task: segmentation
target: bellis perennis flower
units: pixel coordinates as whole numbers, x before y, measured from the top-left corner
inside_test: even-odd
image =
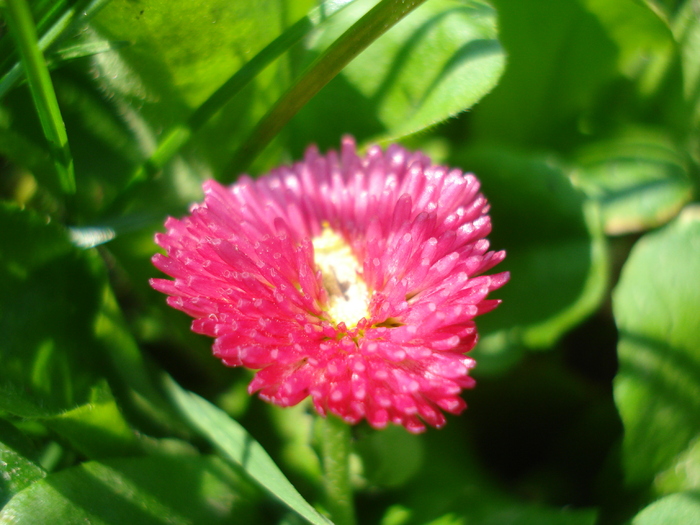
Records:
[[[425,423],[438,428],[446,423],[442,410],[458,415],[466,406],[460,391],[475,385],[468,373],[476,362],[463,354],[473,348],[477,339],[474,317],[495,308],[499,301],[486,298],[488,293],[506,283],[509,274],[481,275],[502,260],[506,253],[490,251],[486,236],[491,230],[488,207],[475,176],[432,164],[426,156],[392,144],[385,152],[373,145],[364,157],[358,156],[353,138],[345,137],[340,153],[319,154],[315,147],[308,148],[304,160],[291,167],[281,167],[254,181],[245,176],[228,188],[210,180],[204,184],[205,202],[191,206],[191,214],[180,220],[169,218],[166,223],[167,233],[156,235],[156,241],[168,254],[153,256],[155,266],[176,280],[152,279],[152,287],[168,295],[168,304],[194,317],[192,330],[215,338],[213,351],[225,364],[257,370],[248,391],[280,406],[293,406],[309,396],[319,414],[335,413],[350,424],[365,419],[376,429],[391,423],[404,425],[411,433],[425,430]]]

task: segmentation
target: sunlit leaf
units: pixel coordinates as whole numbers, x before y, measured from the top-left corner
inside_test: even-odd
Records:
[[[620,369],[615,381],[615,398],[625,429],[623,448],[625,470],[628,481],[633,484],[648,483],[659,473],[669,467],[679,453],[683,452],[700,433],[700,319],[696,308],[700,301],[700,210],[696,205],[685,209],[677,219],[663,229],[645,236],[636,245],[623,269],[620,281],[614,292],[614,313],[620,336],[618,351]]]
[[[93,459],[109,457],[132,455],[140,452],[140,448],[135,434],[124,419],[108,386],[104,381],[92,388],[90,401],[86,404],[41,420],[45,425],[59,433],[87,457]]]
[[[296,2],[285,15],[278,8],[280,3],[275,0],[231,2],[224,0],[213,0],[206,2],[175,2],[159,0],[144,5],[126,0],[112,0],[94,21],[94,27],[109,40],[128,41],[133,44],[115,53],[100,54],[96,58],[98,67],[105,73],[104,81],[109,89],[135,103],[143,104],[142,110],[148,121],[157,125],[173,125],[187,117],[190,111],[201,103],[250,58],[278,35],[285,26],[301,17],[310,6],[310,2]],[[265,80],[255,84],[261,91],[246,93],[260,103],[265,95],[263,86],[272,79],[268,75]]]
[[[700,120],[700,19],[697,15],[697,4],[691,0],[686,0],[677,11],[672,23],[673,31],[681,49],[681,59],[683,71],[683,91],[690,114],[689,122],[692,127],[696,127]]]
[[[572,175],[574,182],[590,197],[600,202],[606,233],[614,235],[642,231],[659,226],[674,217],[693,196],[693,185],[688,173],[688,159],[678,151],[673,142],[662,134],[639,130],[629,132],[611,140],[589,145],[577,157],[578,167]]]
[[[251,505],[256,493],[222,461],[214,457],[162,457],[126,458],[87,463],[52,474],[15,495],[0,513],[0,524],[89,523],[96,525],[141,524],[206,524],[230,523],[235,515],[235,522],[254,523],[254,516],[251,512]]]
[[[244,428],[220,409],[193,393],[184,390],[170,378],[166,382],[166,388],[177,408],[193,427],[219,449],[232,461],[243,468],[250,476],[309,522],[318,525],[329,525],[329,521],[318,513],[312,506],[308,504],[288,480],[263,448],[246,432]]]
[[[33,483],[43,478],[46,474],[43,469],[28,457],[27,452],[29,448],[26,438],[10,424],[0,419],[0,508],[14,495]]]
[[[376,139],[390,140],[421,130],[467,109],[492,89],[498,80],[505,64],[504,53],[498,40],[496,13],[488,3],[481,1],[434,0],[423,5],[380,38],[346,67],[340,75],[321,91],[296,118],[290,138],[296,150],[301,151],[310,140],[325,148],[337,143],[337,138],[344,133],[353,133],[359,140]],[[356,1],[332,21],[314,44],[314,50],[322,49],[347,27],[371,1]]]
[[[653,503],[637,514],[631,522],[631,525],[685,525],[700,522],[700,493],[694,492],[684,492],[671,495],[663,498]]]

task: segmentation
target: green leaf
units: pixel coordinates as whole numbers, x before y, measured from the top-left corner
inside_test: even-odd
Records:
[[[635,516],[630,525],[684,525],[700,522],[700,493],[694,492],[685,492],[668,496],[661,499],[648,506]]]
[[[477,452],[470,446],[471,436],[459,428],[459,422],[454,421],[439,432],[427,433],[418,437],[424,442],[426,454],[423,468],[401,492],[397,502],[412,513],[409,523],[443,525],[592,525],[596,523],[597,511],[593,509],[550,506],[527,501],[501,489],[492,479],[493,472],[482,472]]]
[[[14,495],[33,483],[45,477],[45,471],[28,457],[27,451],[29,447],[24,436],[8,422],[0,420],[0,509]]]
[[[577,157],[577,168],[572,175],[574,182],[590,197],[600,201],[606,233],[613,235],[643,231],[663,224],[673,218],[693,196],[693,185],[688,173],[687,160],[664,133],[644,130],[630,130],[613,139],[586,146]]]
[[[192,136],[272,62],[292,47],[314,28],[332,16],[353,0],[345,0],[341,2],[334,0],[326,0],[304,17],[292,25],[244,65],[212,94],[189,116],[185,125],[172,128],[165,137],[159,140],[158,146],[147,161],[136,170],[130,179],[134,181],[141,179],[149,172],[157,172],[189,141]]]
[[[662,494],[667,494],[689,490],[700,491],[700,437],[696,437],[690,443],[686,450],[677,456],[669,468],[655,477],[654,482],[654,487],[656,491]]]
[[[72,36],[84,27],[110,0],[79,0],[69,7],[62,1],[51,2],[52,6],[49,16],[38,21],[38,30],[42,35],[37,44],[42,53],[55,44],[58,45],[66,36]],[[16,63],[0,80],[0,101],[5,95],[22,78],[23,70],[20,63]],[[57,15],[61,13],[56,20],[53,15]],[[44,27],[50,23],[51,27]]]
[[[279,132],[290,119],[333,78],[362,51],[426,0],[381,0],[358,20],[339,37],[312,62],[282,95],[259,122],[239,148],[226,171],[235,173],[245,169]]]
[[[700,208],[696,205],[685,209],[677,219],[659,231],[646,235],[637,243],[623,269],[620,281],[613,294],[613,309],[620,336],[618,347],[619,372],[615,380],[615,398],[625,429],[623,447],[625,471],[628,482],[635,485],[647,484],[659,473],[667,469],[700,433],[700,316],[696,313],[700,300]]]
[[[170,127],[181,123],[221,85],[293,22],[301,18],[310,2],[290,2],[285,14],[277,0],[231,2],[226,0],[211,0],[205,3],[177,2],[157,0],[144,5],[127,0],[114,0],[94,19],[93,26],[108,40],[133,42],[129,47],[96,57],[96,64],[108,77],[104,78],[108,90],[132,103],[142,105],[142,115],[153,125]],[[271,76],[254,84],[261,92],[246,92],[257,103],[270,93],[265,88],[276,76],[274,67]],[[246,105],[253,102],[248,98],[236,108],[247,118]]]
[[[700,119],[700,20],[697,15],[697,4],[691,0],[685,0],[679,9],[672,23],[673,31],[681,50],[681,62],[683,70],[683,92],[687,106],[690,110],[688,117],[691,128],[696,130]]]
[[[0,513],[0,523],[21,525],[54,523],[107,525],[128,524],[140,525],[161,524],[219,524],[235,522],[255,523],[250,507],[256,493],[222,461],[214,457],[164,457],[121,458],[99,462],[90,462],[52,474],[15,495]]]
[[[442,121],[472,106],[495,86],[505,65],[504,53],[497,39],[496,14],[490,4],[480,1],[433,0],[423,5],[378,39],[354,60],[305,107],[294,121],[294,132],[289,135],[296,150],[301,151],[310,140],[325,148],[336,145],[338,136],[350,132],[362,141],[370,139],[388,141],[413,133]],[[369,2],[358,0],[330,22],[314,45],[313,50],[324,49]]]
[[[18,413],[41,407],[40,415],[60,412],[88,401],[92,387],[98,379],[103,357],[94,351],[93,326],[99,303],[100,291],[105,279],[100,263],[93,253],[81,252],[71,246],[65,230],[34,213],[4,204],[0,208],[0,268],[4,274],[0,284],[0,331],[3,335],[3,363],[0,369],[0,403],[5,410]]]
[[[219,449],[230,460],[245,470],[250,476],[309,522],[318,525],[328,525],[330,522],[307,503],[281,471],[263,448],[246,432],[244,428],[220,409],[193,393],[184,390],[168,376],[165,387],[175,406],[194,428]]]
[[[40,419],[44,424],[69,440],[74,447],[88,458],[95,459],[138,454],[141,450],[135,434],[124,419],[106,382],[102,381],[92,389],[90,401],[86,404],[50,417]]]
[[[476,137],[514,145],[544,148],[567,146],[578,138],[582,114],[589,112],[591,103],[616,73],[617,49],[595,16],[585,9],[580,0],[493,0],[499,16],[500,38],[508,57],[508,66],[498,86],[474,111],[472,135]]]
[[[610,37],[618,47],[618,67],[627,76],[639,79],[642,94],[648,95],[657,89],[673,58],[676,48],[672,32],[667,22],[646,3],[633,0],[584,0],[584,5],[597,16]]]
[[[532,348],[547,348],[597,307],[602,299],[607,279],[607,256],[596,206],[574,188],[555,158],[526,154],[500,149],[481,148],[465,155],[460,162],[452,163],[476,174],[482,182],[482,190],[491,204],[492,232],[489,236],[493,249],[506,249],[506,259],[495,270],[512,272],[510,281],[493,296],[504,301],[496,310],[478,319],[479,330],[485,334],[486,352],[475,351],[477,356],[492,360],[508,359],[499,353],[503,348],[521,345]]]

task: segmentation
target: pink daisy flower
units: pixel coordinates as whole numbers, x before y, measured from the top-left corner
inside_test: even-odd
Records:
[[[485,237],[490,231],[489,207],[475,176],[432,164],[426,156],[392,144],[386,151],[373,145],[364,156],[358,156],[353,138],[345,137],[340,152],[321,155],[315,147],[309,147],[302,162],[278,168],[254,181],[246,176],[228,188],[210,180],[204,183],[205,202],[193,205],[187,218],[166,220],[167,234],[156,234],[156,242],[168,253],[153,256],[155,266],[176,280],[152,279],[151,286],[168,295],[168,304],[194,317],[192,330],[215,338],[213,351],[225,364],[257,370],[248,391],[280,406],[293,406],[309,396],[322,416],[330,412],[353,424],[365,418],[375,429],[385,427],[389,422],[405,426],[410,432],[422,432],[426,424],[440,428],[445,422],[443,411],[458,414],[467,407],[459,393],[475,384],[468,372],[476,363],[465,355],[478,341],[474,317],[494,309],[500,301],[486,298],[489,292],[505,284],[509,274],[480,275],[504,259],[504,251],[492,252]]]

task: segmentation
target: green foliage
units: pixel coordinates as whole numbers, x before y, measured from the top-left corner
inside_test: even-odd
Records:
[[[324,490],[324,467],[342,460],[333,428],[317,425],[306,403],[290,409],[266,407],[245,392],[249,374],[225,368],[210,353],[211,341],[190,332],[188,317],[168,307],[147,281],[158,274],[150,261],[166,215],[180,216],[200,197],[203,179],[234,180],[245,169],[254,175],[300,156],[309,143],[334,149],[345,132],[357,137],[360,147],[397,140],[478,176],[492,208],[491,246],[508,254],[497,270],[511,272],[511,281],[493,295],[504,303],[478,320],[477,389],[464,393],[471,409],[442,428],[416,437],[395,426],[379,433],[362,424],[354,428],[350,466],[358,522],[391,525],[694,523],[700,521],[700,284],[700,216],[697,200],[700,178],[700,21],[695,0],[238,0],[4,0],[0,10],[0,146],[0,523],[328,523],[327,509],[340,521],[352,522],[345,491]]]
[[[619,349],[620,370],[615,382],[615,397],[626,429],[624,445],[626,472],[631,483],[650,482],[657,473],[669,468],[700,432],[700,407],[697,401],[700,397],[700,349],[697,336],[700,331],[700,319],[693,310],[700,300],[700,284],[696,278],[700,270],[700,208],[693,206],[685,209],[675,221],[663,229],[647,236],[637,244],[625,266],[614,296],[614,309],[620,335]]]
[[[0,511],[0,524],[74,523],[87,522],[98,524],[164,524],[231,523],[231,517],[252,523],[255,517],[250,508],[256,497],[252,489],[219,458],[202,456],[124,458],[99,462],[89,462],[49,475],[20,492]]]
[[[682,492],[665,497],[650,505],[639,513],[632,521],[632,525],[679,525],[696,522],[700,519],[700,498],[697,492]]]
[[[286,478],[263,448],[236,422],[220,409],[195,394],[183,390],[173,381],[169,379],[166,387],[176,407],[190,424],[221,450],[224,455],[240,467],[264,487],[311,523],[318,525],[327,525],[329,521],[316,512],[301,496],[294,487]]]

